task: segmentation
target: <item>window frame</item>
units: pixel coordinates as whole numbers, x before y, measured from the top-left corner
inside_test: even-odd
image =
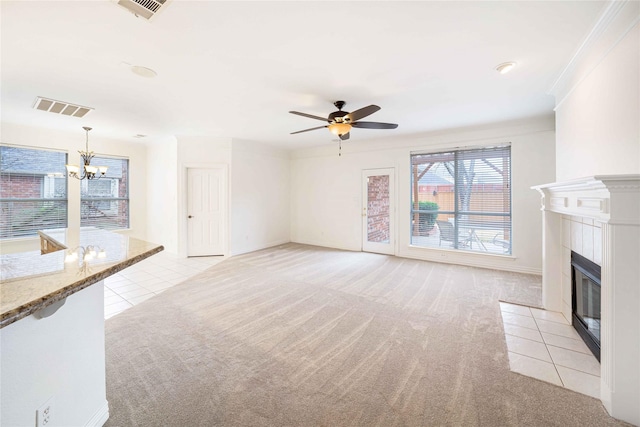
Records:
[[[81,184],[80,189],[80,226],[85,227],[89,226],[109,230],[125,230],[130,228],[131,221],[130,214],[130,159],[126,157],[103,155],[96,155],[92,160],[92,164],[101,165],[101,160],[112,161],[122,161],[126,162],[125,173],[122,178],[113,177],[109,177],[109,170],[104,178],[95,178],[91,180],[87,180],[86,184]],[[126,223],[124,226],[110,227],[104,227],[105,223],[98,221],[87,222],[89,217],[83,217],[82,213],[86,203],[93,202],[117,202],[117,209],[120,209],[120,203],[125,201],[126,207]],[[99,182],[103,180],[107,180],[111,182],[114,179],[124,179],[126,183],[126,197],[87,197],[88,191],[83,191],[83,185],[89,186],[89,181],[94,181]]]
[[[47,173],[39,171],[20,170],[12,171],[3,171],[0,167],[0,177],[8,176],[10,181],[12,176],[19,177],[37,177],[41,176],[42,180],[38,184],[40,197],[4,197],[7,193],[4,187],[0,195],[0,202],[2,210],[9,209],[8,217],[16,215],[13,203],[24,204],[34,203],[34,209],[38,207],[42,208],[47,203],[58,203],[62,210],[63,214],[54,216],[60,222],[49,227],[38,226],[35,222],[27,226],[17,229],[14,225],[11,219],[8,223],[9,227],[0,227],[0,241],[6,241],[27,238],[32,238],[38,236],[38,230],[49,228],[67,228],[69,223],[69,190],[68,177],[65,169],[65,165],[68,161],[68,152],[64,150],[59,150],[39,147],[5,144],[0,144],[0,150],[6,148],[18,150],[25,150],[60,154],[64,156],[63,163],[54,167],[60,171],[56,172]],[[48,177],[56,179],[63,179],[64,197],[43,197],[47,186],[46,181]],[[55,195],[55,181],[52,181],[54,193]],[[4,207],[5,203],[12,204],[11,207]],[[33,158],[34,156],[25,153],[25,156]],[[4,220],[5,212],[1,212]]]
[[[512,166],[512,152],[510,143],[493,146],[445,149],[436,151],[421,151],[411,152],[409,161],[410,167],[410,215],[409,228],[410,246],[420,248],[453,250],[462,252],[512,256],[513,252],[513,208],[512,179],[513,175]],[[465,159],[464,153],[480,153],[484,151],[506,151],[508,162],[508,175],[506,183],[509,190],[500,192],[508,199],[508,212],[470,210],[470,205],[468,210],[462,211],[460,205],[460,197],[461,189],[464,184],[464,179],[460,179],[460,173],[458,162]],[[418,201],[414,200],[415,190],[414,156],[440,155],[444,156],[453,154],[453,190],[454,205],[453,210],[445,210],[438,208],[438,210],[421,210],[415,208]],[[498,241],[497,245],[502,246],[504,251],[496,252],[463,247],[459,244],[460,229],[473,228],[473,224],[482,225],[482,222],[467,219],[467,224],[471,224],[470,228],[460,225],[463,220],[456,220],[462,216],[470,217],[477,216],[503,218],[508,218],[508,222],[503,220],[502,223],[508,225],[509,241],[494,238],[493,242]],[[436,214],[436,218],[440,215],[449,215],[454,217],[454,236],[457,236],[452,243],[452,247],[444,248],[414,242],[416,228],[415,223],[416,215],[422,213]],[[500,228],[498,224],[502,221],[496,221],[496,231]],[[445,164],[444,160],[436,161]]]

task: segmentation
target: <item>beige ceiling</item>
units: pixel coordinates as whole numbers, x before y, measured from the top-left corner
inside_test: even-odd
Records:
[[[149,134],[148,141],[159,141],[170,135],[201,135],[261,141],[290,148],[330,144],[333,136],[324,129],[291,136],[290,132],[322,125],[322,122],[289,114],[291,109],[325,117],[334,110],[333,101],[345,99],[347,112],[374,103],[383,108],[365,120],[399,123],[397,130],[354,129],[350,139],[387,138],[548,114],[553,112],[554,99],[546,93],[598,18],[605,2],[591,1],[417,2],[197,1],[173,0],[151,23],[136,17],[110,0],[93,1],[1,1],[1,121],[81,132],[81,126],[93,126],[95,135],[130,140],[134,134]],[[31,108],[37,95],[92,107],[96,109],[82,119],[41,112]],[[127,64],[149,67],[159,74],[151,80],[132,73]],[[517,61],[520,65],[509,74],[499,75],[493,68],[504,61]]]

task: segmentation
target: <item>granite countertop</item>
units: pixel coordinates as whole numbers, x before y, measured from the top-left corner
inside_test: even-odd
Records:
[[[44,254],[39,250],[0,255],[0,328],[4,327],[60,300],[163,250],[163,246],[147,242],[115,233],[90,227],[76,229],[65,229],[45,230],[40,233],[41,238],[56,246],[60,245],[66,249]]]

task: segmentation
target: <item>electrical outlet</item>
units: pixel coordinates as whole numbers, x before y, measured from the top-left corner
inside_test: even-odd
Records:
[[[36,427],[42,427],[51,426],[52,419],[53,401],[53,397],[45,402],[37,411],[36,418]]]

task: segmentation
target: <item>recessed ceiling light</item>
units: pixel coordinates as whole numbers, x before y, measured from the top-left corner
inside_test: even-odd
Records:
[[[512,70],[517,64],[516,62],[507,62],[500,64],[496,67],[496,71],[497,71],[501,74],[505,74]]]
[[[153,78],[157,76],[157,72],[149,68],[141,66],[133,65],[131,67],[131,71],[136,74],[143,77],[148,78]]]

